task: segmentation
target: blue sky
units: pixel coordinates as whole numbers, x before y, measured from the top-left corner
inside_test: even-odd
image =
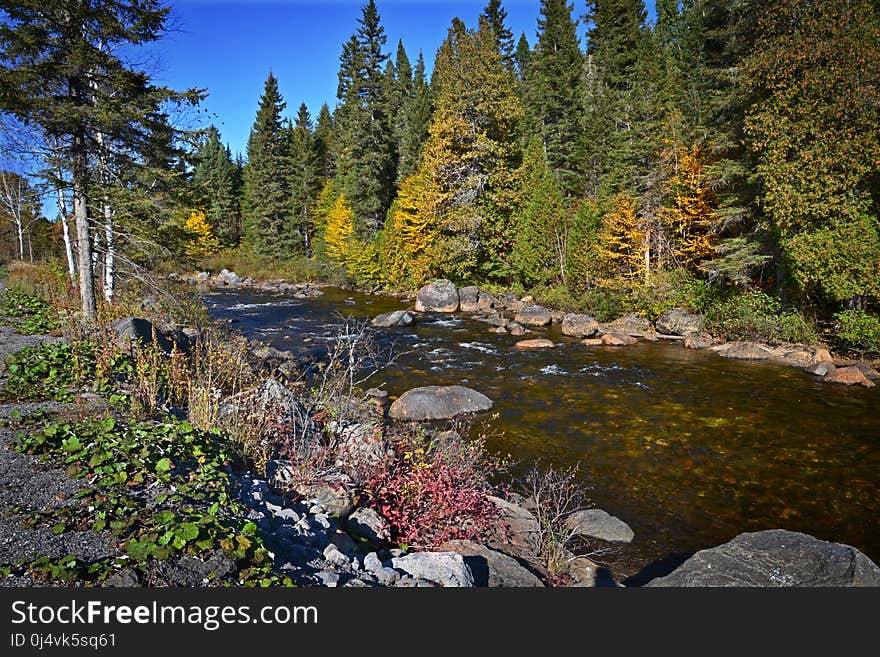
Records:
[[[156,81],[180,90],[193,87],[206,88],[209,94],[194,120],[199,128],[214,123],[234,152],[244,152],[263,85],[270,68],[279,80],[281,92],[287,103],[286,114],[293,116],[301,102],[306,102],[314,118],[324,101],[334,108],[339,57],[343,44],[355,30],[363,0],[171,0],[174,30],[145,54],[143,62]],[[387,50],[393,55],[401,38],[414,65],[418,52],[423,50],[429,70],[453,17],[458,16],[472,27],[488,0],[376,0],[388,39]],[[502,3],[508,13],[508,25],[517,38],[522,31],[534,45],[540,0],[506,0]],[[574,10],[579,16],[586,9],[584,0],[573,0]]]

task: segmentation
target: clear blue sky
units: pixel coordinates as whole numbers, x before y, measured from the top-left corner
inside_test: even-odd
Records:
[[[323,102],[334,108],[340,50],[356,28],[363,0],[170,0],[175,29],[143,58],[156,81],[180,90],[192,87],[206,88],[209,94],[195,120],[199,128],[214,122],[233,151],[243,153],[269,68],[279,80],[281,92],[287,103],[287,115],[293,116],[301,102],[306,102],[314,118]],[[436,51],[445,37],[452,18],[457,16],[473,27],[488,0],[376,0],[388,39],[387,50],[393,55],[401,38],[414,65],[419,51],[424,52],[429,74]],[[517,39],[522,31],[534,45],[540,0],[503,0],[509,26]],[[575,15],[585,12],[585,0],[572,0]],[[653,0],[646,3],[652,10]]]

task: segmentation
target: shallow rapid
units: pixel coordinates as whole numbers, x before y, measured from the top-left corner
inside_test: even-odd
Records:
[[[414,327],[377,330],[382,341],[393,344],[398,360],[373,382],[395,396],[418,385],[464,384],[486,394],[496,403],[492,416],[486,418],[492,430],[490,449],[513,457],[524,470],[537,459],[564,466],[580,463],[580,475],[592,503],[626,521],[636,533],[633,543],[597,556],[617,578],[637,583],[667,571],[689,553],[725,542],[741,532],[780,528],[806,532],[822,539],[850,544],[880,563],[880,489],[880,391],[827,384],[797,369],[771,364],[724,360],[712,353],[686,350],[679,345],[646,342],[630,347],[587,347],[551,328],[524,337],[547,337],[561,344],[552,350],[514,351],[515,336],[490,333],[489,326],[462,315],[424,315]],[[390,297],[368,296],[326,287],[324,297],[300,300],[246,290],[217,291],[205,297],[213,316],[234,321],[235,329],[280,348],[302,353],[319,351],[337,334],[341,315],[364,319],[412,305]]]

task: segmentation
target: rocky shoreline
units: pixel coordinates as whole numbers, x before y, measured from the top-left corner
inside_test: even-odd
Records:
[[[628,314],[609,322],[600,323],[590,315],[567,312],[538,305],[531,296],[519,297],[510,293],[490,293],[475,286],[457,287],[448,280],[442,279],[421,287],[416,295],[398,294],[394,296],[415,301],[413,311],[396,311],[373,318],[372,326],[382,328],[413,325],[421,312],[468,314],[471,319],[488,324],[487,331],[519,337],[531,333],[539,333],[551,326],[558,326],[563,336],[579,339],[586,347],[622,347],[634,345],[640,341],[677,343],[688,349],[711,351],[726,359],[773,363],[800,369],[813,375],[823,382],[871,388],[880,377],[880,363],[854,360],[833,355],[827,345],[781,344],[741,341],[726,342],[703,331],[703,317],[680,308],[665,312],[653,323],[641,316]],[[310,283],[294,284],[280,280],[262,281],[245,278],[225,269],[213,276],[205,271],[183,279],[203,290],[242,287],[306,299],[321,296],[323,284]],[[520,340],[512,346],[517,349],[551,348],[555,344],[545,337]]]

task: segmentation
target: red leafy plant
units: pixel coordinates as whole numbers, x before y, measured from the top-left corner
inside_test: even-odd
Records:
[[[483,438],[465,441],[456,434],[430,438],[419,427],[411,427],[391,442],[394,457],[385,469],[377,473],[367,484],[367,494],[371,504],[388,521],[392,542],[413,549],[432,549],[449,540],[462,539],[478,540],[490,533],[499,523],[499,511],[488,497],[492,491],[488,480],[503,466],[503,462],[492,460],[485,454]]]

